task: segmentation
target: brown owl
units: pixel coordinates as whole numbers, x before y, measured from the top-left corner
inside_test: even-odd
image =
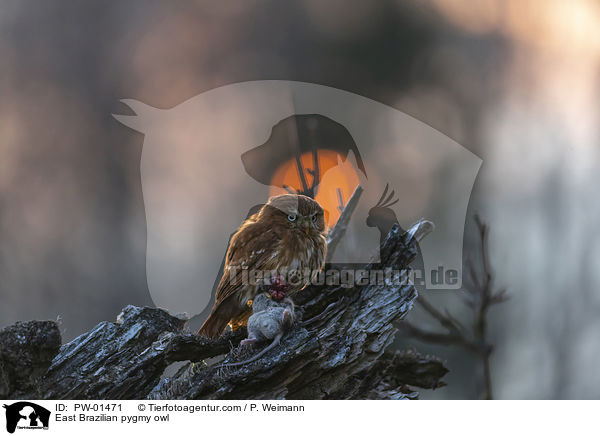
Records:
[[[269,292],[272,298],[277,300],[305,288],[313,277],[323,268],[327,250],[324,211],[316,201],[304,195],[286,194],[273,197],[255,214],[246,220],[232,237],[226,256],[223,275],[216,292],[215,303],[209,316],[197,334],[217,339],[229,322],[234,325],[243,324],[252,312],[248,302],[263,291]]]

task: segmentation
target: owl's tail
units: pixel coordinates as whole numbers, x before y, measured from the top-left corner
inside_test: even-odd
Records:
[[[218,339],[230,320],[236,322],[237,318],[245,311],[240,309],[231,297],[215,304],[210,314],[198,332],[199,335],[213,339]]]
[[[227,325],[229,321],[229,317],[225,317],[217,310],[212,312],[203,324],[199,330],[197,334],[211,339],[218,339],[220,335]]]

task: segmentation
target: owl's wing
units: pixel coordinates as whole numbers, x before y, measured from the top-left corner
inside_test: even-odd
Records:
[[[242,271],[246,270],[250,272],[254,270],[272,270],[277,266],[281,244],[281,237],[276,230],[270,226],[258,221],[251,222],[247,221],[232,237],[226,256],[225,271],[219,284],[215,298],[217,304],[227,299],[241,289],[244,284]]]
[[[198,332],[201,335],[217,339],[230,320],[239,320],[250,311],[244,300],[256,296],[256,285],[244,282],[249,276],[243,272],[245,268],[249,272],[256,270],[273,270],[279,260],[279,251],[281,244],[281,238],[276,229],[259,221],[254,221],[251,216],[232,237],[226,255],[224,272],[216,292],[214,305],[211,313]]]

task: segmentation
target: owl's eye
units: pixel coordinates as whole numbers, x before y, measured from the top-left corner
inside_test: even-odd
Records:
[[[288,216],[288,220],[292,222],[294,222],[296,220],[297,216],[294,214],[289,214]]]
[[[316,222],[317,220],[317,215],[313,215],[311,219],[312,219],[312,222]]]

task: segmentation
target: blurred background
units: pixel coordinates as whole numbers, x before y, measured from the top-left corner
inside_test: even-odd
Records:
[[[600,315],[600,235],[595,226],[600,222],[598,145],[600,128],[600,2],[589,0],[460,0],[384,1],[341,0],[210,2],[133,0],[101,2],[2,0],[0,4],[0,328],[18,320],[62,318],[63,339],[69,340],[103,320],[113,320],[125,304],[151,305],[145,273],[146,228],[139,168],[143,136],[119,124],[110,114],[127,112],[118,100],[129,97],[159,108],[169,108],[204,91],[235,82],[268,79],[300,80],[335,87],[385,103],[430,125],[480,156],[483,161],[468,213],[478,212],[490,225],[490,253],[498,284],[507,287],[512,299],[491,310],[490,336],[496,347],[491,363],[495,397],[505,399],[600,398]],[[422,394],[424,398],[475,398],[474,361],[461,350],[415,344],[416,348],[443,357],[451,371],[445,388]],[[429,293],[434,305],[449,308],[466,321],[469,315],[452,292]],[[465,252],[476,249],[475,227],[470,219],[465,234]],[[410,317],[425,323],[416,309]]]

